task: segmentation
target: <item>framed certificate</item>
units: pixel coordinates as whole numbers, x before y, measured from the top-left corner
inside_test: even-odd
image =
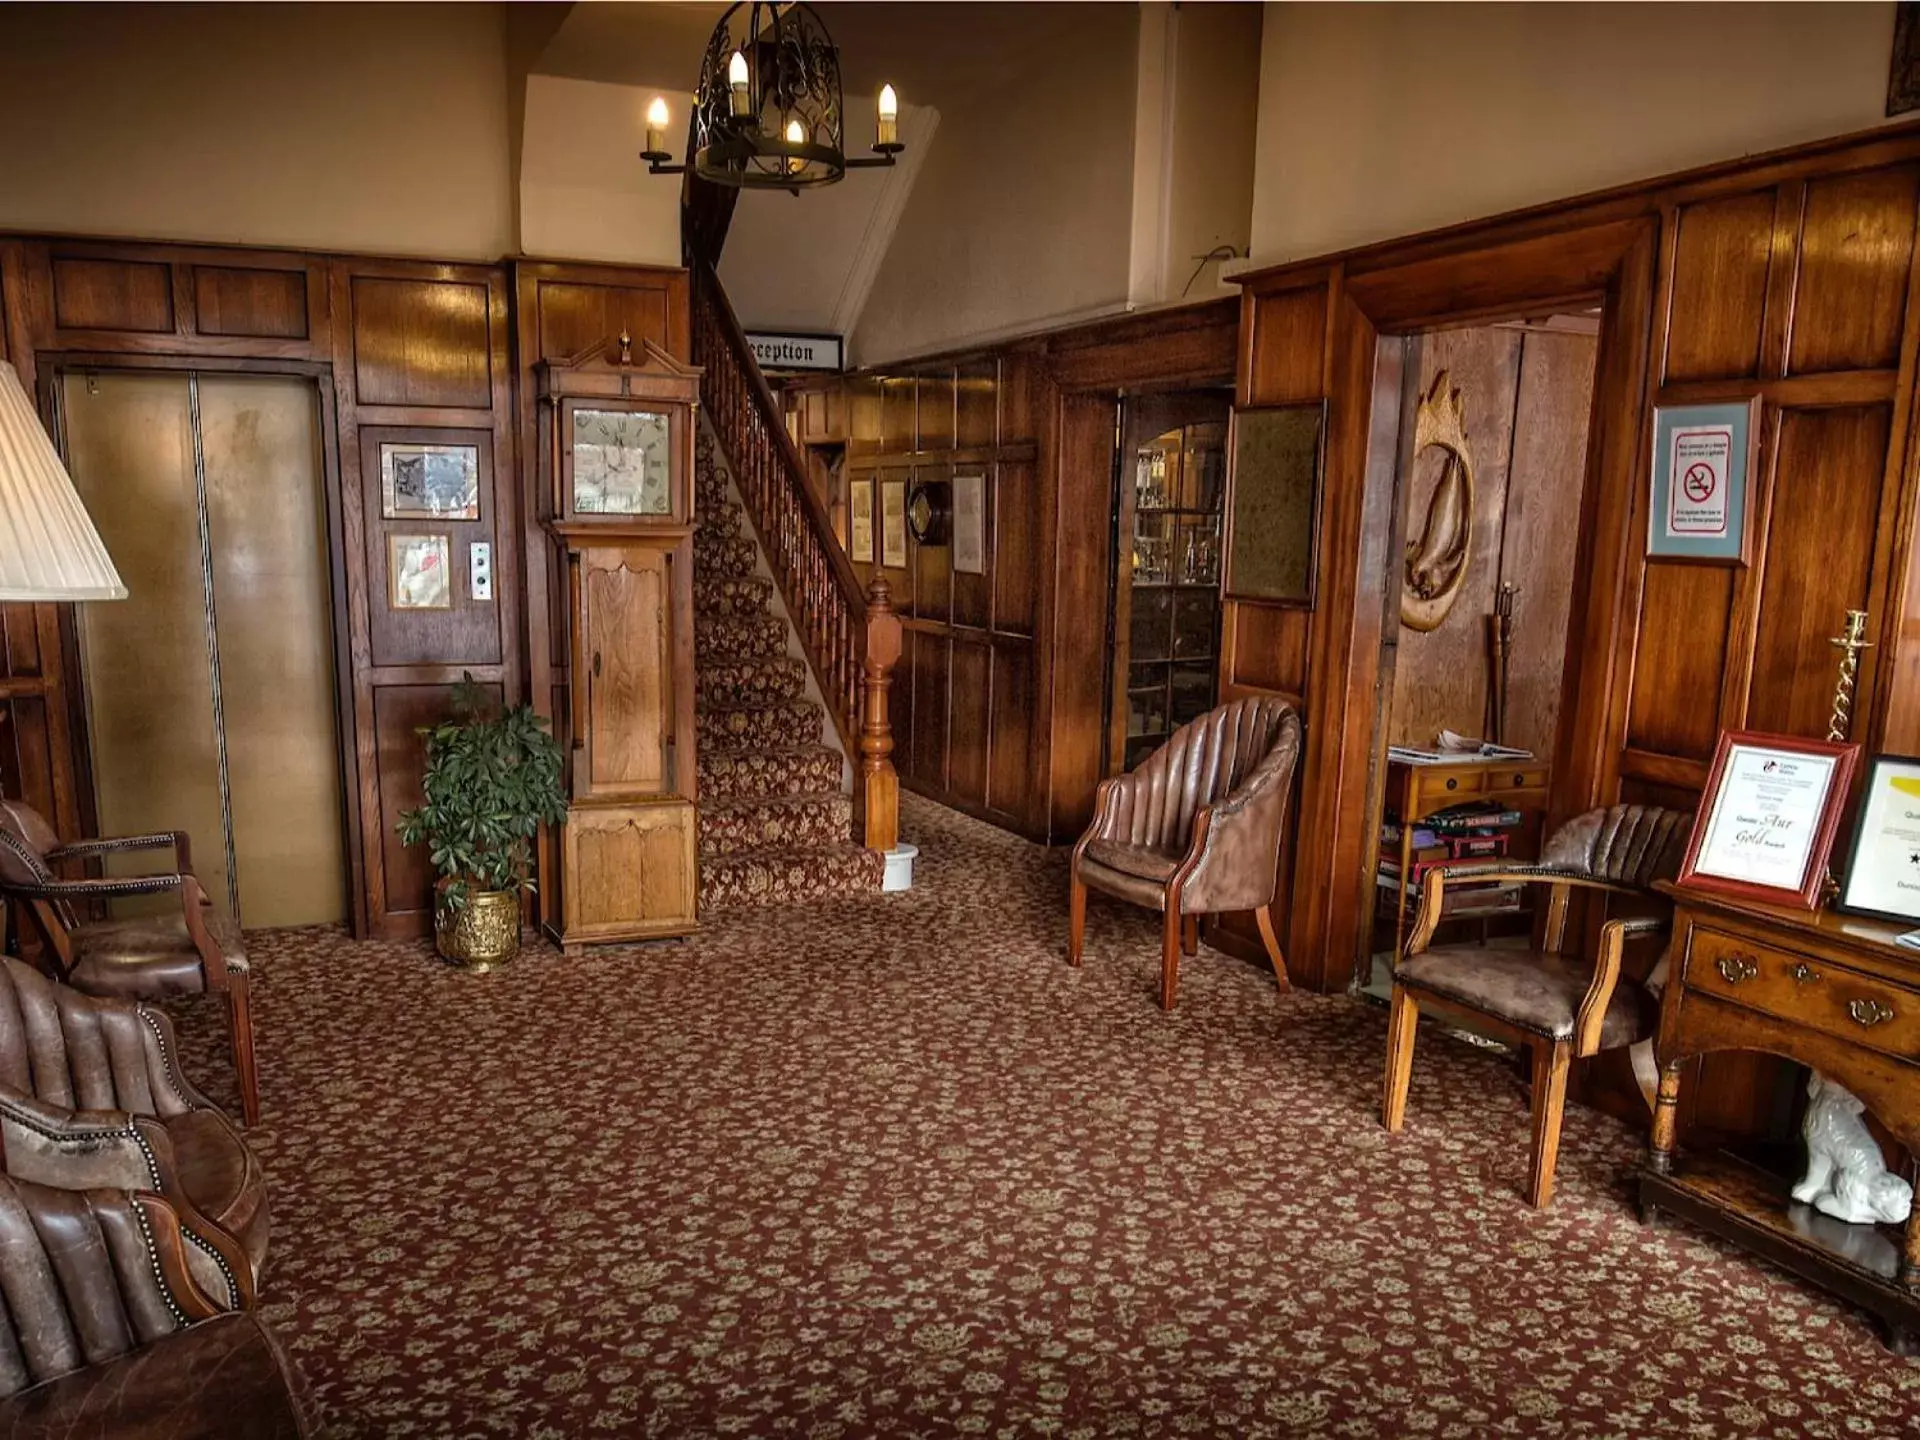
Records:
[[[1839,901],[1839,909],[1912,923],[1920,919],[1920,757],[1882,755],[1873,759],[1865,785],[1851,855]]]
[[[852,560],[865,565],[874,561],[874,481],[868,477],[850,481],[849,553]]]
[[[1827,865],[1859,746],[1752,732],[1722,732],[1680,874],[1680,885],[1812,910],[1819,906]]]
[[[907,482],[903,479],[882,481],[880,486],[882,563],[885,568],[905,568],[908,559],[906,506],[907,496]]]

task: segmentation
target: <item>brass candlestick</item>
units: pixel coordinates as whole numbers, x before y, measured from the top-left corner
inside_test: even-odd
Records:
[[[1827,738],[1830,742],[1845,742],[1849,736],[1860,652],[1872,646],[1864,640],[1868,615],[1864,610],[1848,609],[1842,634],[1831,638],[1830,643],[1842,651]]]

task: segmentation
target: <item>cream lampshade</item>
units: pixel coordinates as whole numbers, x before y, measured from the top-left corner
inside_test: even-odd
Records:
[[[0,602],[126,599],[127,592],[65,468],[41,424],[12,366],[0,361]]]

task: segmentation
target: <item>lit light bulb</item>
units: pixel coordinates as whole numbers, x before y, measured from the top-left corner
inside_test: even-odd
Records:
[[[785,128],[784,137],[788,144],[796,146],[806,143],[808,136],[806,129],[799,118],[791,118]],[[786,162],[786,168],[789,174],[797,174],[803,169],[806,162],[799,156],[789,156]]]
[[[663,97],[656,96],[651,102],[646,113],[647,152],[654,154],[665,154],[665,134],[670,118],[669,110]]]
[[[749,72],[748,63],[742,51],[736,49],[731,56],[728,66],[728,78],[731,95],[731,108],[734,116],[742,118],[751,114],[749,94]]]
[[[898,98],[893,86],[889,82],[880,88],[877,104],[876,148],[898,145]]]

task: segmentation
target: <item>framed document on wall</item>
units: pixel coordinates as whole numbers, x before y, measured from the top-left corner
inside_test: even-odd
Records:
[[[1238,410],[1232,414],[1224,590],[1227,597],[1309,607],[1314,597],[1316,536],[1325,408],[1324,401]]]
[[[1818,909],[1830,854],[1859,746],[1753,732],[1722,732],[1678,881],[1681,885],[1736,895],[1778,905]]]
[[[955,573],[981,574],[985,573],[985,502],[986,476],[983,472],[957,473],[952,480],[952,561]]]
[[[870,478],[857,478],[850,482],[849,554],[853,561],[865,564],[874,562],[874,481]]]
[[[888,568],[905,568],[907,561],[907,485],[904,479],[882,481],[880,485],[882,564]]]
[[[1655,412],[1653,462],[1648,547],[1648,557],[1730,564],[1746,563],[1747,505],[1751,461],[1758,434],[1760,400],[1758,396],[1739,402],[1658,407]]]
[[[1840,896],[1839,909],[1912,923],[1920,920],[1920,757],[1883,755],[1873,759],[1862,793],[1862,801],[1851,854]]]

